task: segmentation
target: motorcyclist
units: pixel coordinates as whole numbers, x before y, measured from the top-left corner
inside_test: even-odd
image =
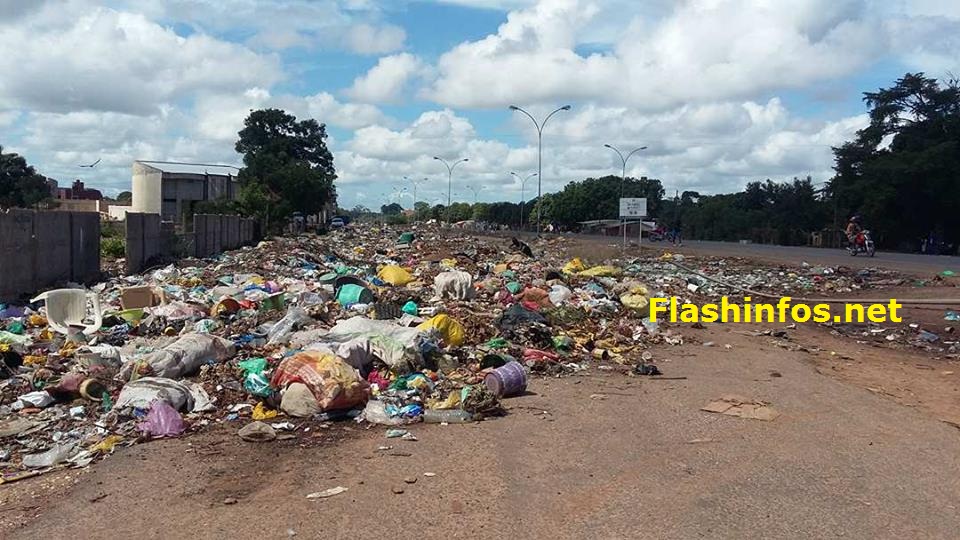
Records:
[[[857,247],[858,237],[859,233],[863,230],[861,223],[862,219],[860,215],[853,215],[850,219],[846,228],[845,233],[850,244],[853,248]]]

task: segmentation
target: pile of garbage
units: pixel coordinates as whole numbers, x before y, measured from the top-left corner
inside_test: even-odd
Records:
[[[347,419],[372,425],[397,426],[417,422],[464,423],[505,414],[502,400],[524,393],[529,376],[574,374],[602,363],[638,375],[659,375],[647,348],[654,343],[683,344],[683,335],[647,318],[651,295],[710,296],[735,292],[730,287],[707,281],[663,259],[588,262],[565,255],[564,239],[540,240],[530,245],[515,239],[482,240],[432,228],[404,232],[359,226],[320,236],[279,237],[205,260],[188,260],[133,276],[121,276],[95,286],[52,290],[20,305],[0,305],[0,469],[5,483],[64,466],[84,466],[118,447],[162,437],[176,437],[212,424],[233,423],[243,440],[261,442],[305,432],[311,423]],[[772,281],[768,271],[749,271],[729,261],[703,259],[699,268],[737,287],[841,291],[865,286],[874,275],[838,273],[836,269],[780,273]]]

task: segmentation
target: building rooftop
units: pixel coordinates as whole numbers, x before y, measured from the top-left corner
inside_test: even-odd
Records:
[[[160,161],[136,160],[136,162],[167,173],[178,174],[203,174],[227,176],[237,176],[240,169],[234,166],[218,164],[206,164]]]

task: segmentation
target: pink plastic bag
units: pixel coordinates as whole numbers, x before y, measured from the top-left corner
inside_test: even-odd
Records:
[[[146,435],[152,438],[172,437],[179,436],[187,429],[178,411],[164,400],[157,400],[152,403],[148,413],[144,421],[137,426],[137,429],[141,431]]]

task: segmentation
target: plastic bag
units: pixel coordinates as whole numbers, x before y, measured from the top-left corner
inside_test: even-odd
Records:
[[[414,277],[406,270],[400,266],[392,265],[386,265],[377,274],[379,278],[388,283],[395,286],[403,286],[415,280]]]
[[[431,318],[417,326],[417,330],[424,331],[435,328],[439,333],[444,343],[448,346],[459,346],[465,341],[465,329],[460,323],[451,317],[445,314],[440,314]]]
[[[580,258],[573,258],[564,265],[562,271],[567,274],[575,274],[587,270],[584,264]]]
[[[152,403],[149,411],[144,421],[137,425],[137,429],[152,438],[172,437],[179,436],[187,429],[178,411],[167,402],[161,399]]]
[[[30,468],[41,468],[50,467],[66,460],[73,453],[76,443],[70,444],[56,444],[45,452],[33,454],[25,455],[22,460],[23,466]]]
[[[399,368],[403,364],[420,364],[421,357],[420,348],[421,332],[414,328],[403,327],[389,321],[378,321],[359,316],[345,320],[341,320],[325,335],[320,337],[323,344],[340,344],[360,339],[366,341],[364,346],[372,354],[384,361],[390,368]],[[336,350],[337,355],[344,358],[342,351]],[[356,366],[351,355],[350,363]]]
[[[473,280],[470,273],[462,271],[447,271],[437,275],[434,281],[434,290],[436,295],[442,298],[447,297],[460,300],[470,299],[473,295]]]
[[[281,409],[288,415],[294,417],[309,417],[321,412],[318,402],[307,386],[301,383],[292,383],[287,388],[283,394],[281,402]]]
[[[121,390],[114,408],[120,410],[131,408],[136,408],[146,410],[150,409],[153,403],[158,400],[165,401],[177,410],[193,411],[194,401],[189,388],[185,385],[171,379],[158,377],[145,377],[126,384]]]
[[[571,290],[565,286],[561,285],[552,285],[548,296],[552,304],[559,306],[569,301],[573,294]]]
[[[155,376],[165,378],[177,379],[194,373],[199,370],[200,366],[208,361],[219,362],[233,357],[236,352],[234,342],[213,335],[193,333],[188,333],[162,349],[146,355],[138,362],[128,362],[124,365],[120,375],[125,379],[129,379],[135,364],[142,362],[147,364]]]
[[[357,372],[345,362],[335,356],[317,351],[304,351],[283,360],[277,368],[271,380],[271,385],[275,388],[283,388],[294,382],[300,382],[307,386],[316,398],[321,411],[350,408],[365,402],[369,397],[370,391],[369,384],[358,376]]]
[[[359,419],[373,424],[388,425],[399,425],[408,424],[416,421],[418,419],[406,418],[399,414],[392,416],[387,412],[385,403],[378,400],[369,400]]]
[[[619,268],[612,266],[596,266],[589,269],[579,272],[579,275],[590,277],[617,276],[623,272]]]
[[[642,318],[649,315],[649,298],[645,295],[639,292],[630,292],[620,296],[620,301],[626,306],[634,310],[638,311]]]
[[[244,375],[252,374],[261,374],[266,368],[269,362],[264,358],[260,357],[251,358],[238,362],[238,366],[244,373]]]
[[[288,310],[285,316],[275,323],[270,329],[268,333],[268,345],[284,344],[288,342],[295,328],[303,325],[313,320],[303,308],[292,306]]]

